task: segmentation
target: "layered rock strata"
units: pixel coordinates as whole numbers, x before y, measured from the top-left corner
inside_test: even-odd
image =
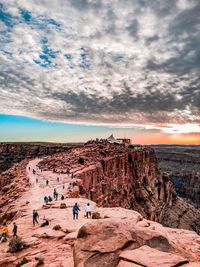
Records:
[[[172,183],[168,176],[159,171],[156,156],[154,150],[148,147],[141,147],[136,149],[133,147],[125,147],[121,145],[106,143],[89,143],[80,148],[74,149],[68,153],[58,154],[51,157],[47,157],[40,163],[40,167],[45,170],[50,169],[55,169],[59,172],[71,172],[76,179],[76,183],[79,188],[79,194],[94,201],[99,205],[105,207],[114,207],[118,206],[136,210],[149,219],[161,222],[168,226],[175,225],[180,228],[183,227],[194,230],[199,231],[199,226],[196,226],[196,221],[199,217],[199,212],[188,204],[183,201],[181,206],[174,191]],[[192,209],[192,217],[190,212],[184,212]],[[170,215],[171,221],[167,219]]]
[[[77,146],[77,145],[70,144],[66,144],[36,143],[0,143],[0,173],[8,169],[14,165],[15,164],[25,159],[29,159],[46,155],[50,155],[56,153],[66,151],[72,147]]]
[[[164,227],[160,224],[143,219],[140,214],[133,211],[126,212],[126,210],[113,208],[104,210],[103,208],[100,213],[106,214],[106,219],[102,219],[90,222],[81,227],[78,233],[74,248],[74,259],[75,267],[137,267],[141,266],[152,267],[171,267],[175,266],[192,267],[200,267],[199,241],[199,237],[196,233],[185,230],[172,229]]]
[[[160,169],[168,173],[172,180],[175,188],[178,195],[183,198],[188,202],[198,208],[200,207],[200,147],[180,146],[156,146],[155,149]]]
[[[28,162],[29,161],[25,160],[17,164],[8,170],[0,174],[0,224],[4,222],[5,221],[9,221],[15,217],[17,215],[18,211],[15,207],[15,201],[22,196],[29,186],[29,182],[26,173],[26,166]]]

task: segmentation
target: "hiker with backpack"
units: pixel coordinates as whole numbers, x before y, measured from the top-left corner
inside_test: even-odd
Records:
[[[8,240],[9,232],[8,227],[5,222],[3,225],[2,232],[2,234],[0,238],[0,242],[4,242]]]
[[[78,214],[80,210],[80,209],[77,203],[75,203],[75,205],[73,207],[73,220],[78,219]]]

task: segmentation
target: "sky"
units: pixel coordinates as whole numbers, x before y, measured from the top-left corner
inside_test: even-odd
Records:
[[[200,15],[200,0],[153,0],[56,0],[0,0],[0,141],[33,141],[72,142],[86,141],[92,138],[106,138],[112,133],[117,137],[131,138],[133,143],[150,144],[200,144]]]

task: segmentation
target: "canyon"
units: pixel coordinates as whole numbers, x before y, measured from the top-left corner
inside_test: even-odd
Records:
[[[18,226],[18,234],[27,243],[27,248],[14,254],[8,251],[6,243],[0,243],[0,266],[15,266],[25,258],[29,261],[23,265],[29,267],[37,266],[37,258],[43,258],[44,266],[55,267],[104,267],[134,267],[145,266],[150,267],[154,266],[165,267],[175,266],[196,267],[200,266],[200,238],[198,234],[200,230],[200,212],[176,194],[169,175],[159,170],[157,159],[154,149],[144,146],[136,147],[110,143],[106,141],[96,142],[92,141],[83,145],[48,155],[24,159],[0,174],[1,195],[0,206],[0,224],[6,221],[11,232],[13,220]],[[41,223],[43,218],[48,218],[50,225],[46,227],[32,226],[32,209],[38,209]],[[52,195],[55,188],[58,192],[59,198],[46,205],[43,199],[45,195]],[[80,208],[79,220],[72,220],[72,206],[76,201]],[[93,217],[88,219],[85,216],[85,207],[88,202],[93,206]]]
[[[81,144],[70,144],[48,143],[29,143],[24,142],[20,143],[0,143],[0,173],[8,169],[14,165],[15,164],[25,159],[29,159],[46,155],[50,155],[59,152],[66,151],[71,148],[79,145]]]
[[[154,146],[155,151],[158,159],[159,168],[164,171],[169,175],[173,182],[174,187],[178,195],[183,198],[189,203],[198,208],[200,207],[200,146],[165,146],[159,145],[161,146]]]

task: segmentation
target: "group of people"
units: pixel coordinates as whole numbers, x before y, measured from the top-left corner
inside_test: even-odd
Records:
[[[35,210],[33,210],[33,225],[34,227],[36,223],[39,225],[38,218],[39,220],[39,215],[37,211]],[[43,219],[43,223],[39,226],[43,227],[50,225],[49,224],[49,220],[48,219],[44,217]]]
[[[80,209],[77,203],[75,203],[72,210],[73,212],[73,220],[78,219],[78,217]],[[86,217],[88,218],[92,216],[92,207],[90,203],[87,203],[86,207],[85,208]]]
[[[50,196],[45,196],[44,198],[44,202],[47,206],[48,203],[53,201],[52,197]],[[56,200],[58,200],[58,195],[59,195],[56,189],[54,189],[53,194],[53,198]],[[64,200],[64,196],[62,194],[61,196],[61,200]]]
[[[4,242],[8,240],[9,238],[9,234],[8,225],[7,227],[6,223],[3,224],[2,232],[0,236],[0,242]],[[18,229],[16,224],[15,221],[13,224],[12,235],[13,239],[15,237],[17,237],[17,229]]]
[[[52,197],[50,196],[46,197],[48,196],[45,196],[44,199],[45,204],[47,205],[48,203],[53,201]]]

